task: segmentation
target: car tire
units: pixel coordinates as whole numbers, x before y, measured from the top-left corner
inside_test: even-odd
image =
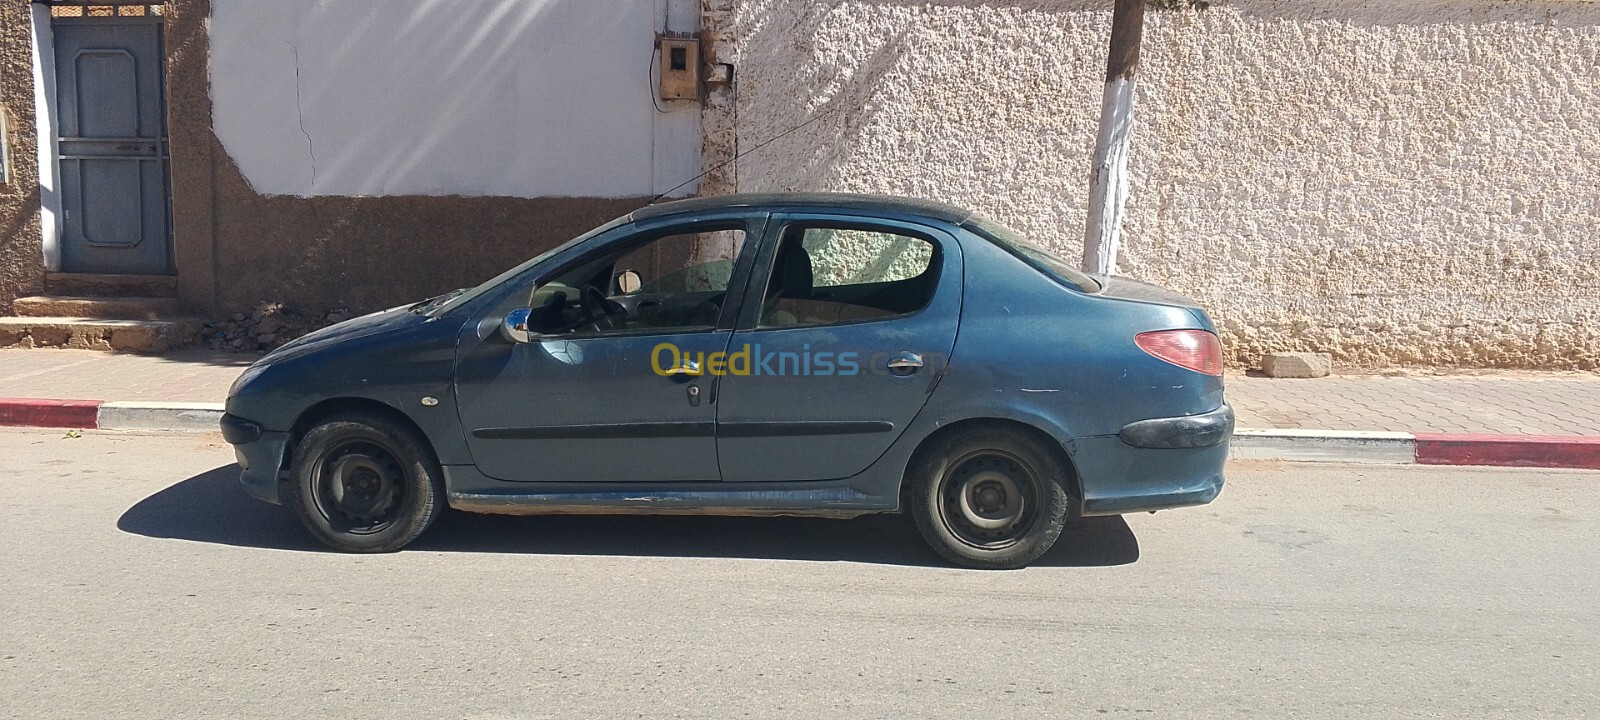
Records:
[[[980,569],[1019,569],[1039,558],[1053,546],[1063,530],[1072,505],[1067,483],[1073,472],[1058,452],[1028,434],[993,427],[973,430],[943,438],[919,452],[908,476],[912,514],[924,539],[942,556],[958,566]]]
[[[315,538],[335,550],[357,553],[394,552],[416,539],[436,520],[444,505],[441,468],[427,440],[412,427],[377,413],[358,412],[331,416],[308,431],[296,446],[290,481],[284,486],[285,501]]]

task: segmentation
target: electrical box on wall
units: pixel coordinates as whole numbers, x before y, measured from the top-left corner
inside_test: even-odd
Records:
[[[658,36],[657,43],[659,59],[659,97],[664,100],[699,100],[700,82],[699,38],[693,35],[665,34]]]

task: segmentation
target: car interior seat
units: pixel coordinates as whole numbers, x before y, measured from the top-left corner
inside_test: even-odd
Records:
[[[763,326],[776,327],[799,325],[801,320],[789,309],[783,307],[785,300],[804,301],[811,298],[814,280],[812,261],[809,252],[803,247],[804,231],[798,228],[789,231],[781,241],[777,254],[772,279],[769,283],[763,304],[761,322]]]

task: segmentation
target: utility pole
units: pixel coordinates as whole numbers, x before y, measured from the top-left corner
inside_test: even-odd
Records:
[[[1083,263],[1086,272],[1110,275],[1115,273],[1125,203],[1128,192],[1127,163],[1133,122],[1135,78],[1139,60],[1146,0],[1115,0],[1104,93],[1094,156],[1084,248]]]

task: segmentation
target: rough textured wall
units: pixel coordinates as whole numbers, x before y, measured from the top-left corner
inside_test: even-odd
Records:
[[[646,199],[455,197],[390,196],[305,198],[261,195],[246,180],[214,134],[208,69],[207,0],[180,0],[168,8],[170,121],[172,138],[175,252],[181,296],[191,305],[214,316],[247,309],[262,301],[284,302],[312,313],[344,306],[359,311],[379,309],[478,282],[644,203]]]
[[[1265,350],[1331,350],[1346,366],[1411,364],[1595,368],[1600,359],[1600,2],[1249,0],[1217,3],[1206,12],[1151,13],[1147,23],[1131,169],[1133,182],[1119,271],[1193,294],[1213,311],[1234,363],[1254,364]],[[1103,78],[1110,3],[1075,0],[707,0],[708,24],[723,41],[712,53],[738,66],[732,109],[708,108],[706,160],[727,155],[711,131],[733,115],[735,148],[747,149],[821,115],[819,119],[739,161],[712,190],[822,189],[901,193],[950,200],[1001,219],[1075,260],[1081,252],[1089,163]]]
[[[8,131],[10,174],[8,182],[0,186],[0,315],[11,315],[13,300],[42,291],[44,272],[39,218],[40,206],[30,31],[30,6],[24,2],[0,3],[0,113],[4,114]]]

